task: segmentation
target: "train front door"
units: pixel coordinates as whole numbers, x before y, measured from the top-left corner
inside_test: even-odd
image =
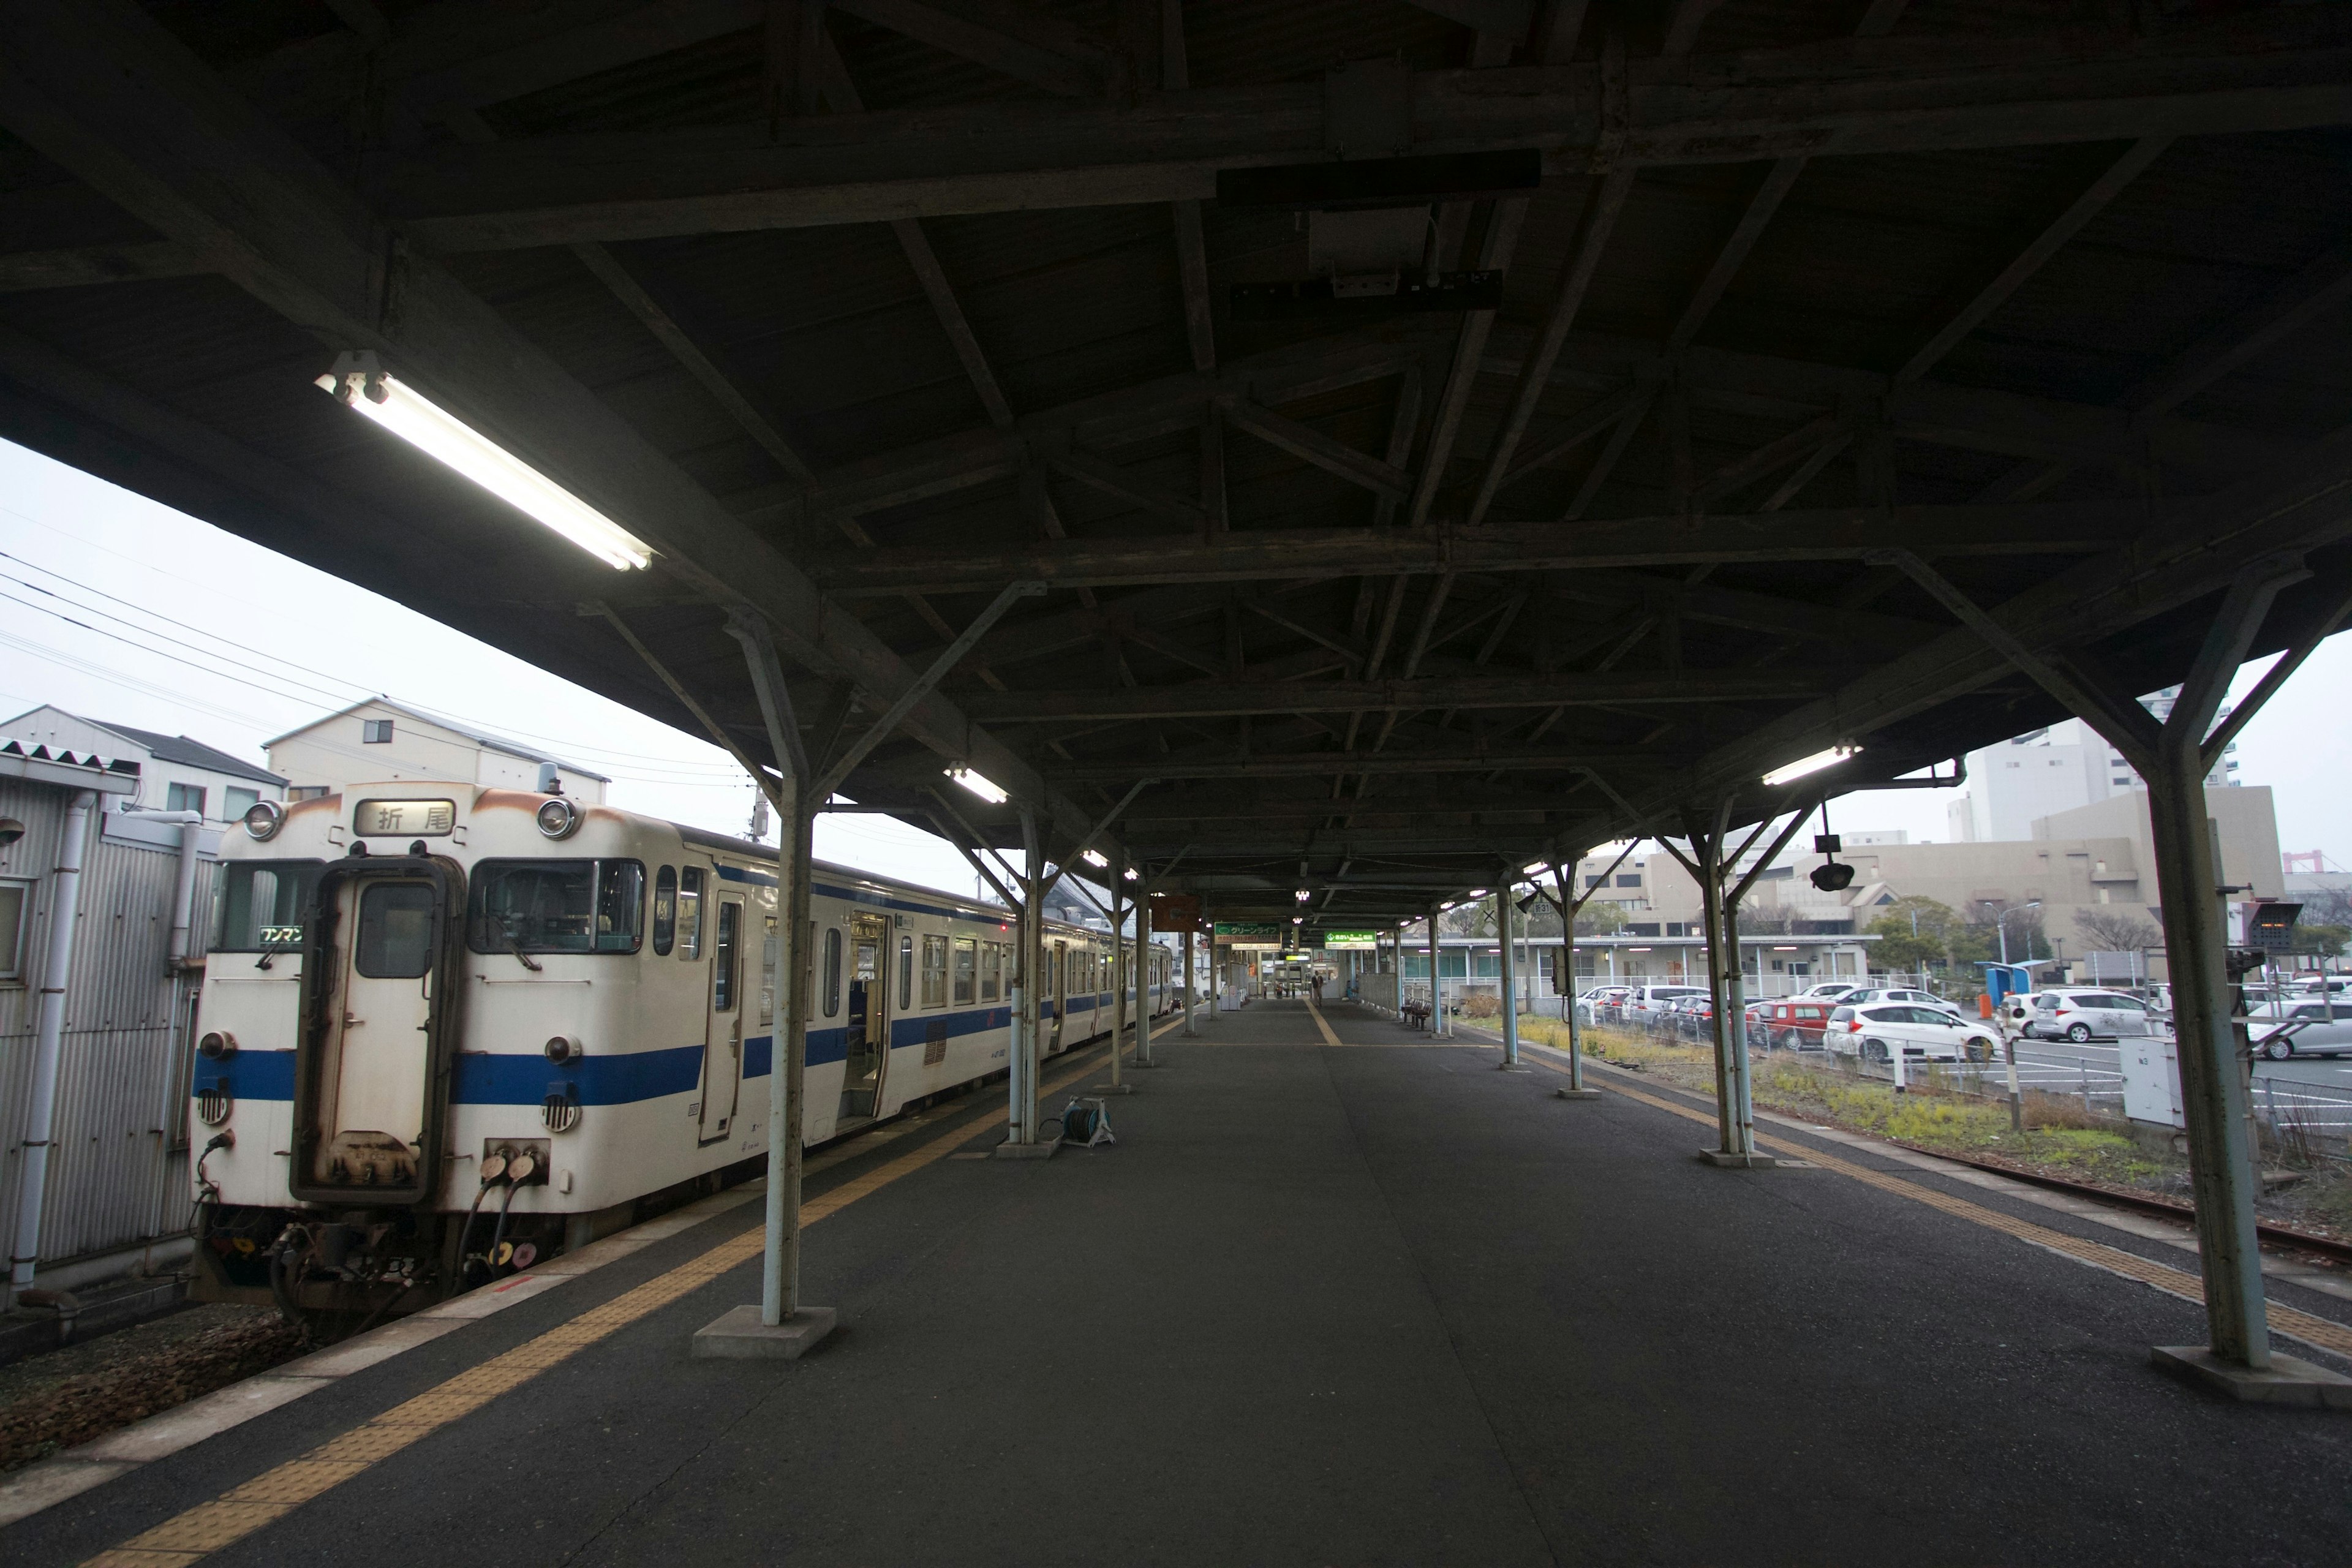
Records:
[[[727,1137],[737,1113],[743,1061],[744,1030],[744,988],[747,935],[744,901],[737,896],[717,899],[701,1102],[699,1106],[699,1137],[705,1143]]]
[[[430,973],[437,933],[438,899],[432,882],[420,880],[347,880],[336,891],[336,927],[353,935],[341,949],[340,1014],[329,1026],[320,1079],[321,1138],[316,1147],[311,1181],[320,1184],[408,1185],[414,1179],[412,1141],[421,1143],[430,1072],[426,1025],[431,1009]]]
[[[887,928],[883,917],[860,911],[851,915],[845,1057],[837,1126],[871,1119],[877,1114],[889,1037],[887,986],[884,982],[883,959]]]

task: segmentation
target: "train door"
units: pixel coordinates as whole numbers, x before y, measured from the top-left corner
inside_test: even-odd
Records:
[[[722,896],[717,901],[698,1136],[706,1143],[727,1136],[737,1112],[742,1067],[744,1029],[742,996],[746,943],[745,906],[740,897]]]
[[[882,916],[859,911],[851,915],[845,1053],[843,1085],[836,1125],[877,1116],[887,1054],[888,1017],[887,988],[883,982],[882,957],[887,931]]]
[[[1066,1048],[1067,1038],[1066,1032],[1068,1011],[1068,946],[1066,941],[1054,942],[1050,961],[1049,993],[1053,1005],[1054,1018],[1048,1047],[1049,1052],[1058,1052]]]
[[[348,1200],[351,1188],[366,1188],[378,1203],[421,1202],[437,1184],[454,1011],[441,1005],[457,975],[464,898],[462,876],[445,863],[404,859],[389,863],[341,862],[323,877],[317,895],[320,915],[306,942],[302,990],[303,1031],[298,1047],[292,1192],[305,1201]]]

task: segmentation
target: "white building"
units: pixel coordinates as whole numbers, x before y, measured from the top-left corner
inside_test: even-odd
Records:
[[[236,822],[257,801],[285,799],[286,778],[185,736],[173,736],[85,718],[44,705],[0,724],[0,734],[23,742],[133,762],[140,767],[137,793],[121,802],[121,809],[160,811],[196,810],[215,825]]]
[[[420,780],[528,790],[539,787],[543,768],[553,766],[562,792],[585,804],[603,804],[610,779],[516,742],[380,697],[334,713],[264,743],[273,767],[291,780],[290,799],[338,792],[352,784],[403,780]]]
[[[2136,771],[2101,735],[2077,718],[1968,753],[1968,792],[1948,807],[1948,834],[1954,842],[2018,841],[2036,837],[2032,824],[2041,818],[2095,805],[2144,787]],[[2209,789],[2236,785],[2238,763],[2233,742],[2206,780]],[[2141,700],[2158,721],[2168,718],[2180,689],[2172,686]]]

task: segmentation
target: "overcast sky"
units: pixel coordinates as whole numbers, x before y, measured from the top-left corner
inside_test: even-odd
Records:
[[[738,835],[747,829],[754,791],[722,752],[390,602],[34,453],[0,441],[0,719],[47,702],[94,720],[186,735],[261,763],[261,742],[373,693],[470,721],[611,775],[614,805]],[[2241,782],[2274,788],[2282,850],[2322,848],[2335,864],[2352,869],[2352,819],[2342,781],[2352,776],[2352,732],[2339,699],[2352,685],[2352,642],[2341,635],[2326,644],[2240,737]],[[826,816],[815,829],[818,856],[968,894],[976,879],[944,841],[882,817]],[[1948,790],[1852,795],[1831,805],[1836,830],[1904,829],[1916,840],[1946,840]],[[2242,668],[2234,690],[2251,687],[2265,665]]]

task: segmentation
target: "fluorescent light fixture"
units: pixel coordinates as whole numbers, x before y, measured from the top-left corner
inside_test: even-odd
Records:
[[[1294,925],[1303,924],[1303,916],[1293,916],[1293,921]]]
[[[1522,868],[1521,875],[1527,877],[1540,877],[1549,873],[1552,868],[1549,863],[1536,862]]]
[[[945,769],[945,775],[964,788],[992,805],[1002,804],[1009,799],[1009,793],[975,771],[962,766]]]
[[[1836,746],[1798,760],[1764,774],[1761,782],[1768,786],[1783,784],[1839,764],[1858,754],[1862,749],[1858,746]]]
[[[1294,896],[1295,900],[1301,902],[1308,900],[1312,894],[1307,889],[1301,889],[1295,891]]]
[[[349,406],[618,570],[644,569],[653,557],[650,546],[547,477],[405,384],[373,366],[373,356],[347,355],[338,360],[337,372],[319,377],[316,384]]]
[[[1490,889],[1480,889],[1471,890],[1467,897],[1475,899],[1489,896]]]
[[[1125,880],[1135,881],[1139,880],[1139,873],[1136,868],[1130,868],[1124,872]]]
[[[1088,849],[1083,852],[1083,858],[1089,864],[1100,868],[1107,868],[1108,864],[1107,858],[1098,851]]]
[[[1775,945],[1770,950],[1774,952],[1795,952],[1799,949],[1793,945]]]

